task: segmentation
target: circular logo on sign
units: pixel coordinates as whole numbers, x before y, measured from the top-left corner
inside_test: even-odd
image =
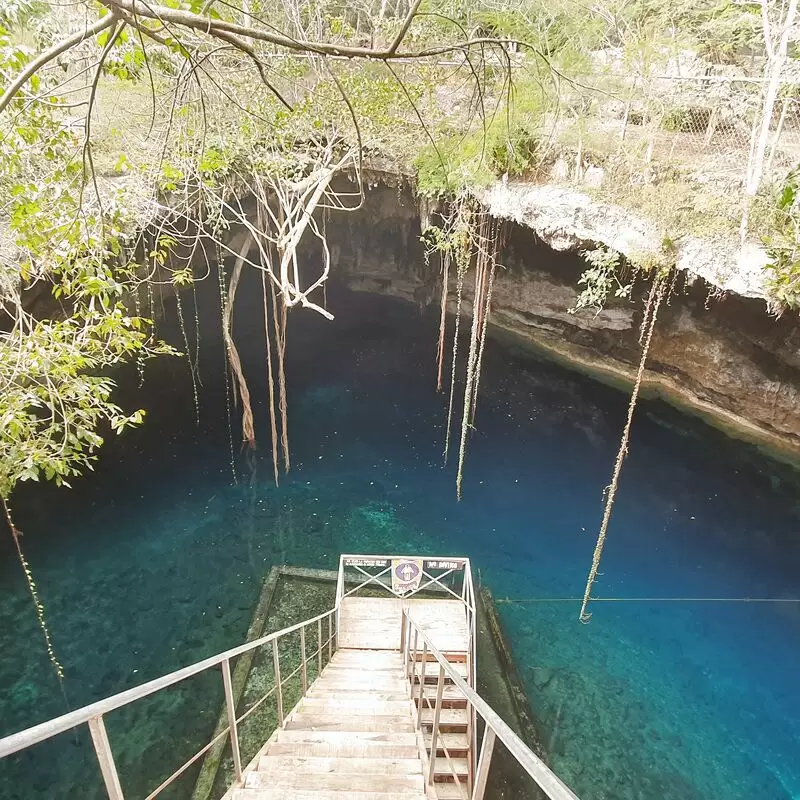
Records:
[[[395,569],[395,574],[397,578],[405,582],[411,582],[419,575],[419,567],[415,562],[400,562]]]

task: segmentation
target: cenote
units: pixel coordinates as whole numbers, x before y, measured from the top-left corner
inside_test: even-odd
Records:
[[[800,797],[800,604],[694,601],[681,598],[795,598],[800,596],[800,478],[789,468],[655,399],[641,400],[595,595],[639,601],[594,603],[590,625],[579,624],[578,610],[628,400],[626,394],[533,355],[511,340],[488,339],[474,434],[467,454],[463,501],[456,502],[454,465],[442,466],[447,397],[435,391],[436,314],[400,300],[330,284],[327,300],[334,322],[307,311],[290,315],[287,370],[292,469],[275,487],[269,445],[260,290],[250,274],[241,288],[234,324],[254,403],[258,447],[254,455],[238,451],[238,410],[232,409],[234,451],[231,457],[219,312],[213,275],[200,290],[200,420],[196,420],[186,359],[165,357],[148,364],[141,389],[133,368],[121,378],[124,402],[149,410],[144,427],[107,441],[95,471],[66,489],[27,486],[14,507],[66,678],[63,698],[46,657],[30,596],[8,536],[0,537],[0,735],[109,695],[241,642],[263,579],[275,564],[333,568],[341,552],[455,553],[469,556],[495,597],[532,705],[550,765],[583,799],[779,800]],[[143,796],[210,737],[220,706],[222,690],[216,674],[109,716],[107,723],[127,797]],[[0,795],[4,798],[103,797],[89,736],[78,732],[0,762]],[[158,333],[180,346],[174,300],[167,300]],[[168,796],[189,797],[192,781],[185,781]]]

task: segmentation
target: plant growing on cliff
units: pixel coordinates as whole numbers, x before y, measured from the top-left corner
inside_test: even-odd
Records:
[[[600,246],[592,250],[585,250],[580,253],[590,266],[583,272],[578,281],[579,285],[584,287],[578,295],[573,306],[567,310],[573,314],[585,308],[595,309],[597,315],[602,311],[609,296],[628,299],[632,288],[632,283],[624,283],[619,279],[622,267],[622,259],[620,254],[604,246]]]

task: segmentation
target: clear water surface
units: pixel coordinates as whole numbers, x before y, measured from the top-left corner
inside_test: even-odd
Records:
[[[149,365],[142,390],[133,371],[125,377],[125,400],[150,410],[145,427],[108,443],[96,471],[67,491],[38,486],[18,496],[15,510],[67,678],[63,696],[45,656],[30,598],[7,533],[0,535],[0,734],[7,734],[240,643],[268,567],[278,563],[333,567],[341,551],[394,551],[469,555],[496,597],[538,720],[551,764],[584,800],[787,800],[800,797],[800,604],[652,601],[595,603],[591,624],[579,624],[577,598],[582,592],[627,402],[626,395],[497,341],[488,344],[475,433],[470,441],[463,502],[456,503],[454,466],[442,467],[446,398],[435,392],[436,319],[398,301],[339,290],[328,298],[337,318],[332,324],[310,313],[291,315],[288,366],[292,470],[277,489],[271,480],[259,287],[244,284],[237,309],[236,332],[256,406],[259,449],[252,459],[234,449],[238,483],[232,481],[217,303],[211,290],[200,292],[202,405],[197,426],[185,359],[169,359]],[[800,597],[799,474],[655,400],[641,403],[596,591],[602,597],[681,598]],[[215,672],[110,716],[107,722],[127,798],[141,798],[209,737],[221,705],[221,681]],[[85,731],[0,762],[0,798],[101,798],[96,764]],[[171,303],[161,333],[180,344]],[[191,776],[165,796],[189,797]]]

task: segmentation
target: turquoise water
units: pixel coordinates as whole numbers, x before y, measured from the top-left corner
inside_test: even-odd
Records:
[[[441,467],[446,399],[434,391],[436,320],[401,302],[331,291],[332,324],[309,313],[291,316],[288,367],[293,470],[277,489],[272,483],[265,406],[255,407],[260,446],[254,460],[235,452],[239,484],[232,483],[217,307],[201,295],[201,415],[196,426],[186,363],[176,358],[149,365],[143,390],[127,375],[124,395],[150,409],[147,426],[108,444],[96,472],[66,491],[42,487],[17,497],[16,512],[65,674],[66,703],[75,708],[241,642],[264,575],[276,562],[333,568],[341,551],[394,551],[469,555],[496,596],[553,765],[584,800],[787,800],[800,797],[800,605],[657,602],[596,603],[590,625],[578,624],[578,601],[584,583],[627,402],[625,395],[495,341],[488,345],[476,426],[467,459],[464,501],[456,503],[454,466]],[[640,406],[596,592],[601,597],[800,597],[799,475],[655,400]],[[221,680],[215,672],[110,716],[107,722],[127,798],[143,797],[209,737],[221,703]],[[7,533],[0,543],[0,735],[64,712],[66,705],[44,654],[31,603]],[[101,798],[92,748],[82,732],[0,762],[0,798]],[[259,293],[244,285],[237,310],[237,332],[254,399],[265,397]],[[187,797],[192,776],[165,797]],[[169,310],[163,333],[179,343]]]

